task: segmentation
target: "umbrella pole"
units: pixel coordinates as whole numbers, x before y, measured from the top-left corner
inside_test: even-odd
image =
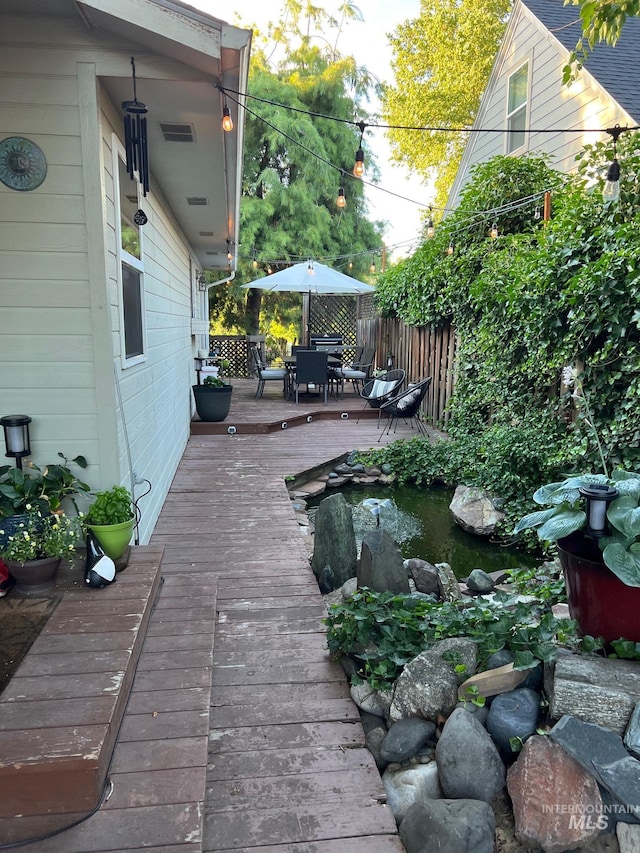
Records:
[[[302,313],[303,317],[303,345],[309,346],[310,342],[310,307],[311,293],[307,292],[303,294],[303,309]]]

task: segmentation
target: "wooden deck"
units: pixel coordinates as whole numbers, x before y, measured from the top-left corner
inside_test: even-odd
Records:
[[[161,572],[164,582],[151,617],[110,767],[108,799],[86,820],[50,838],[27,844],[22,849],[44,853],[90,853],[152,849],[158,853],[191,853],[259,850],[263,853],[378,853],[403,850],[373,759],[364,747],[364,734],[341,667],[328,659],[322,622],[324,606],[309,564],[308,551],[291,506],[284,478],[313,468],[355,449],[375,446],[380,433],[376,419],[366,418],[355,424],[362,402],[351,393],[326,405],[313,399],[290,405],[268,384],[263,400],[254,401],[255,382],[237,383],[230,414],[223,426],[236,425],[236,434],[192,434],[149,544],[150,554],[162,555]],[[252,432],[246,425],[284,423],[288,427]],[[396,437],[415,435],[407,427],[399,427]],[[194,424],[194,431],[217,425]]]

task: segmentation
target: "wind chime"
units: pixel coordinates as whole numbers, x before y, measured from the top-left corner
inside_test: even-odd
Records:
[[[127,171],[131,180],[136,180],[136,173],[145,198],[149,190],[149,171],[147,137],[147,121],[145,116],[148,111],[145,104],[137,100],[135,62],[134,57],[131,57],[133,88],[133,101],[122,101],[122,107],[125,112],[124,125],[126,164]],[[134,221],[139,225],[144,225],[148,220],[143,210],[139,209],[134,216]]]

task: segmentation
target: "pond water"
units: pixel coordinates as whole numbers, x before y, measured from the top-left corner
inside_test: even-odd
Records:
[[[379,516],[381,526],[387,530],[399,546],[404,558],[418,557],[432,563],[445,562],[450,564],[457,577],[464,578],[476,567],[489,572],[500,571],[510,568],[535,566],[539,561],[530,555],[514,548],[507,548],[468,533],[455,523],[449,508],[453,495],[453,489],[431,487],[426,489],[411,485],[397,486],[353,485],[340,489],[348,504],[352,507],[358,552],[364,535],[368,530],[376,528]],[[314,509],[327,494],[308,501],[310,514],[313,518]]]

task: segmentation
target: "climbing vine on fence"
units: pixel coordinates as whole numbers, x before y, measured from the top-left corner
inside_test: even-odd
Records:
[[[412,325],[436,325],[445,319],[453,322],[460,336],[459,371],[451,412],[450,435],[470,453],[488,462],[475,473],[477,485],[500,486],[501,477],[508,477],[511,439],[537,431],[543,444],[529,450],[517,441],[518,455],[534,451],[537,464],[551,472],[599,467],[593,430],[586,427],[568,394],[561,395],[560,376],[564,365],[579,365],[594,420],[611,466],[639,467],[640,454],[640,133],[623,133],[618,142],[618,158],[621,164],[621,193],[619,202],[603,203],[602,184],[613,153],[611,143],[601,142],[586,147],[574,176],[563,176],[553,170],[544,157],[497,157],[475,167],[458,210],[444,220],[414,256],[393,267],[379,282],[375,300],[383,315],[397,316]],[[552,217],[546,224],[540,215],[545,190],[551,191]],[[519,200],[530,201],[503,214],[481,214]],[[499,445],[502,461],[487,457],[486,445]],[[488,236],[494,221],[498,228],[498,238]]]

